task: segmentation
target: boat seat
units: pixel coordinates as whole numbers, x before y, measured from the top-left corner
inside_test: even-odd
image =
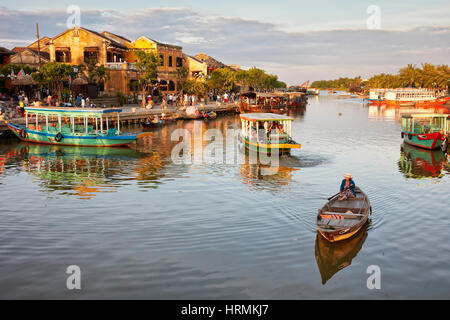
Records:
[[[364,199],[352,199],[354,200],[349,200],[337,201],[333,202],[331,208],[349,208],[350,210],[353,209],[358,209],[362,207],[364,203]],[[329,211],[334,211],[332,210],[331,210]]]
[[[320,214],[325,215],[341,215],[345,218],[362,217],[366,215],[351,212],[353,213],[346,213],[328,212],[326,211]]]
[[[359,221],[359,219],[342,219],[344,220],[336,219],[323,219],[317,224],[320,226],[324,226],[324,227],[328,226],[333,227],[350,227],[358,223]]]

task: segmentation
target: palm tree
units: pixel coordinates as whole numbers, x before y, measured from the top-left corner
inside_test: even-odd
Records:
[[[419,77],[419,69],[417,69],[415,65],[409,64],[404,68],[400,69],[399,74],[400,74],[400,78],[406,86],[410,87],[414,87]]]

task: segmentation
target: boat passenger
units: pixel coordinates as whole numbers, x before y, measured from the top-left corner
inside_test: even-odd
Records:
[[[339,196],[340,194],[340,196],[338,200],[345,200],[349,198],[356,197],[355,187],[355,183],[352,178],[351,174],[347,173],[341,183],[340,190]]]

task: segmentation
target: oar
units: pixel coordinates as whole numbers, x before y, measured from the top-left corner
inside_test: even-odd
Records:
[[[330,200],[340,194],[340,192],[339,192],[334,195],[328,198],[328,200]]]

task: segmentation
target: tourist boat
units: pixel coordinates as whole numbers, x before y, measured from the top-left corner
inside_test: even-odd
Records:
[[[150,133],[133,134],[120,132],[120,120],[119,115],[122,110],[114,108],[99,109],[89,108],[42,107],[25,107],[25,125],[18,124],[14,124],[10,122],[5,122],[9,129],[18,137],[23,141],[48,144],[76,146],[109,147],[125,146],[133,142],[150,134]]]
[[[265,112],[269,112],[271,109],[276,108],[284,107],[285,101],[283,94],[277,93],[264,93],[256,92],[250,91],[252,92],[241,93],[241,101],[239,107],[241,113],[249,113],[253,112],[258,113]]]
[[[320,94],[320,90],[318,89],[311,88],[307,89],[307,94],[310,95],[318,95]]]
[[[279,152],[280,154],[289,153],[291,149],[298,148],[302,146],[291,139],[291,124],[293,118],[283,115],[268,113],[254,113],[252,114],[240,114],[241,124],[241,133],[240,135],[241,141],[245,143],[245,147],[249,150],[257,151],[262,150],[268,153],[275,152]],[[265,123],[268,130],[275,125],[281,126],[283,129],[272,129],[269,134],[264,127]]]
[[[402,117],[402,129],[401,136],[406,143],[419,147],[427,149],[433,149],[440,148],[443,142],[444,142],[449,131],[450,117],[448,114],[404,114]]]
[[[410,103],[414,104],[418,106],[429,105],[441,105],[445,103],[450,100],[450,97],[443,97],[444,93],[440,91],[432,89],[422,88],[375,88],[369,90],[369,99],[372,103],[395,104],[401,104]]]
[[[328,241],[321,235],[317,233],[315,247],[315,256],[323,285],[339,271],[351,265],[353,259],[355,258],[362,248],[368,234],[367,229],[368,224],[365,224],[358,233],[349,239],[343,241],[332,243]]]
[[[371,212],[371,206],[368,197],[360,188],[355,187],[356,197],[345,200],[338,200],[339,197],[339,193],[332,197],[318,212],[316,220],[317,230],[324,238],[330,242],[334,242],[347,239],[355,235],[368,220],[368,217]]]
[[[283,95],[286,97],[286,105],[288,108],[292,108],[303,107],[307,104],[308,99],[308,95],[304,92],[288,92]]]

